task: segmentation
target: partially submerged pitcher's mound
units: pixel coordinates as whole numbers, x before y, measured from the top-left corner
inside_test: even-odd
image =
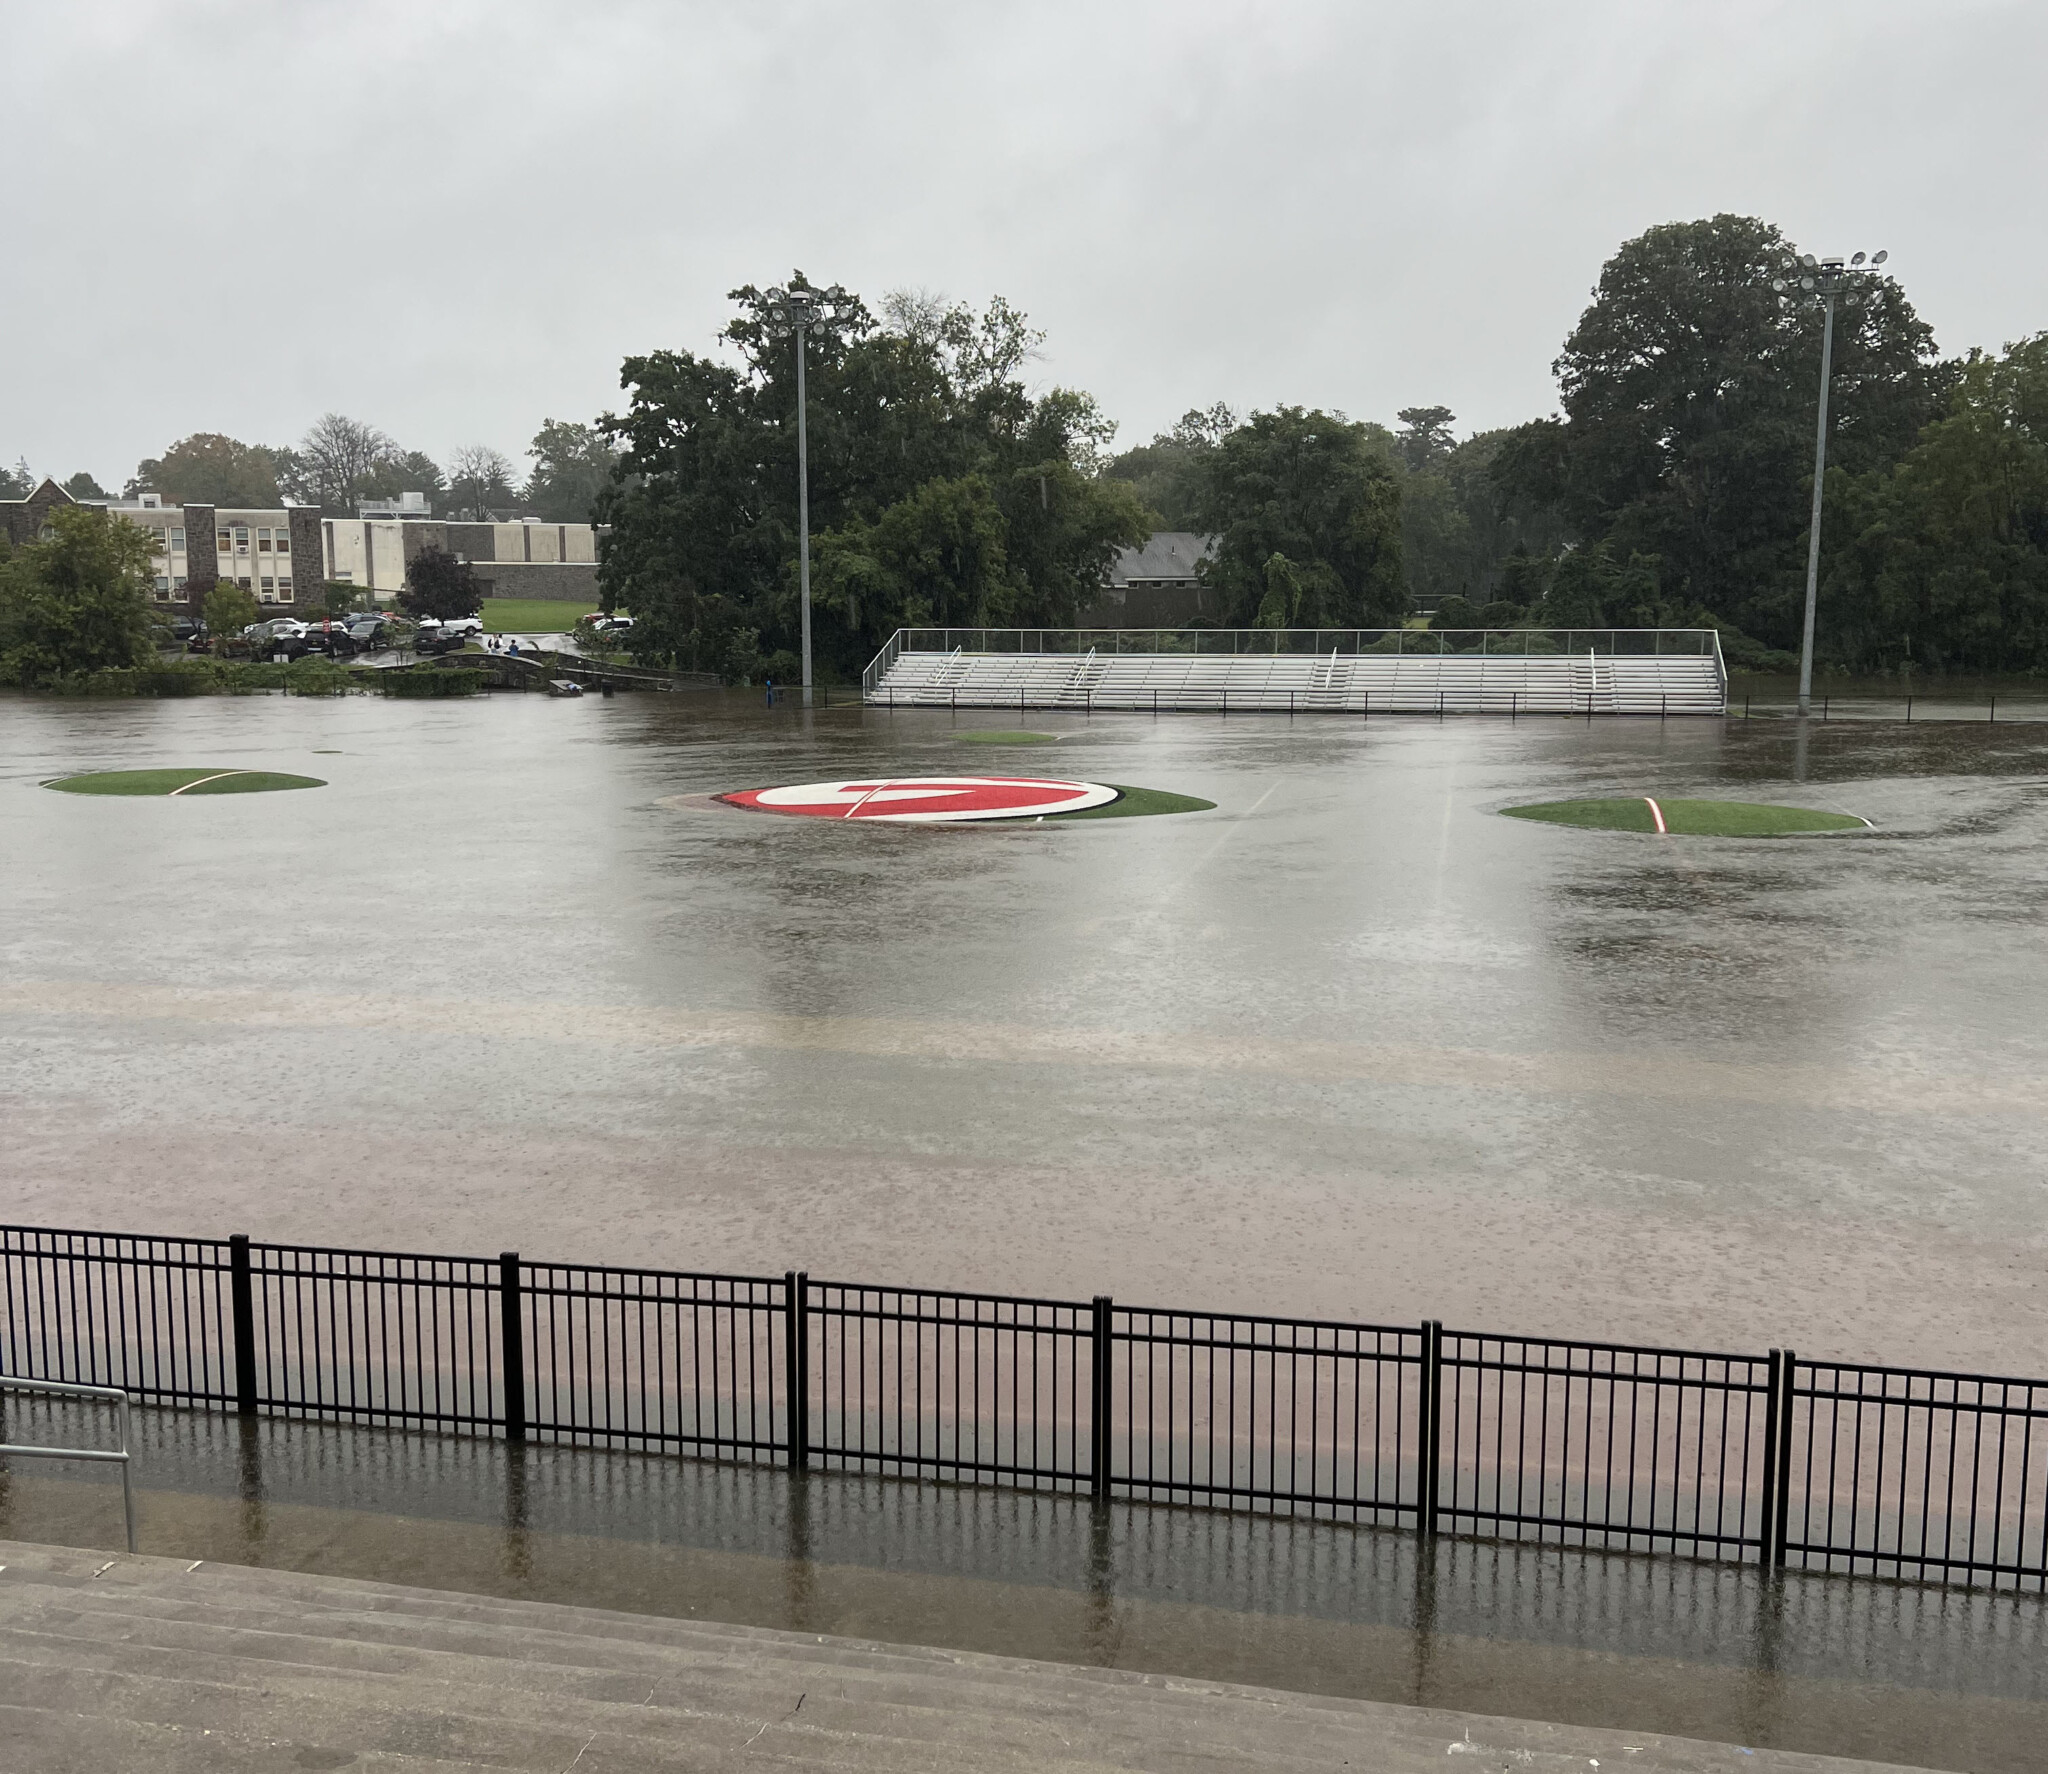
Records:
[[[65,792],[92,795],[169,796],[254,793],[326,786],[321,779],[286,773],[209,766],[88,773],[51,781],[43,786]]]
[[[987,745],[1032,745],[1058,742],[1058,735],[1018,730],[999,730],[960,733],[956,736],[964,743]]]
[[[717,802],[744,811],[847,821],[934,824],[959,824],[1138,816],[1208,809],[1214,803],[1161,791],[1090,782],[1020,776],[926,776],[854,779],[735,791],[713,797]]]
[[[1675,835],[1766,836],[1868,829],[1869,821],[1854,815],[1788,806],[1705,799],[1667,799],[1648,797],[1619,797],[1534,804],[1501,810],[1511,817],[1591,829]]]

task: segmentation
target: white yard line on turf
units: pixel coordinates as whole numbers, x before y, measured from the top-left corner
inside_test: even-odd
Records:
[[[181,795],[189,790],[213,781],[219,780],[238,774],[254,773],[245,769],[236,769],[217,773],[197,779],[192,782],[182,785],[177,789],[170,791],[171,796]]]
[[[1664,817],[1657,801],[1649,797],[1644,797],[1645,801],[1651,812],[1656,832],[1661,835],[1667,834],[1667,829]]]

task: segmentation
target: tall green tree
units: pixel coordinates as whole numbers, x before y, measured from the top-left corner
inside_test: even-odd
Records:
[[[1216,553],[1201,569],[1206,580],[1223,594],[1224,622],[1230,626],[1363,627],[1399,622],[1409,607],[1402,567],[1398,480],[1386,431],[1324,412],[1286,407],[1257,414],[1226,436],[1206,462],[1192,516],[1201,529],[1218,537]]]
[[[143,459],[125,486],[127,496],[153,491],[171,505],[202,503],[231,508],[271,509],[281,503],[278,453],[264,446],[248,444],[223,434],[199,433],[172,443],[159,458]]]
[[[0,676],[31,687],[90,670],[147,663],[153,657],[159,624],[151,609],[150,540],[146,531],[92,507],[56,506],[49,512],[50,535],[17,549],[0,562]]]
[[[1190,409],[1170,431],[1156,435],[1151,443],[1122,452],[1106,464],[1104,474],[1129,484],[1152,516],[1155,528],[1184,531],[1193,528],[1205,464],[1239,421],[1227,404],[1218,402],[1206,409]]]
[[[902,291],[885,298],[881,319],[842,285],[817,286],[797,273],[786,288],[735,290],[724,359],[665,351],[626,361],[627,411],[599,425],[620,458],[597,504],[596,519],[612,526],[599,576],[608,603],[635,611],[634,651],[731,676],[792,674],[798,637],[797,486],[793,296],[807,298],[806,383],[814,569],[814,645],[822,665],[839,676],[856,673],[895,627],[922,623],[1066,625],[1119,547],[1141,540],[1149,528],[1137,496],[1099,471],[1111,429],[1088,396],[1062,388],[1031,395],[1020,374],[1040,343],[1024,315],[998,297],[983,312]]]
[[[551,523],[588,523],[597,499],[617,464],[617,454],[594,425],[546,419],[526,451],[533,463],[523,495],[532,514]]]
[[[1784,301],[1770,286],[1794,248],[1777,229],[1755,218],[1726,215],[1660,226],[1625,244],[1603,268],[1595,295],[1557,360],[1563,417],[1519,428],[1501,442],[1495,469],[1505,485],[1537,504],[1553,504],[1577,544],[1607,543],[1612,558],[1656,557],[1666,596],[1715,610],[1780,646],[1796,641],[1820,348],[1821,316],[1811,303]],[[1852,476],[1885,467],[1905,453],[1938,407],[1946,381],[1930,334],[1893,280],[1873,278],[1866,303],[1842,309],[1837,322],[1831,460]]]
[[[1824,535],[1834,539],[1827,556],[1818,622],[1830,656],[1853,668],[2039,672],[2048,669],[2048,332],[2011,345],[2002,355],[1973,352],[1963,365],[1946,409],[1891,472],[1830,471]]]

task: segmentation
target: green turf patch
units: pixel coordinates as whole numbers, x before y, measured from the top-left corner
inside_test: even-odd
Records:
[[[595,600],[576,601],[487,598],[481,601],[480,616],[485,633],[570,633],[580,619],[596,610]]]
[[[1858,817],[1832,812],[1786,806],[1705,799],[1660,799],[1656,802],[1670,835],[1760,836],[1865,829],[1866,822]],[[1525,805],[1502,810],[1507,816],[1588,829],[1653,833],[1657,827],[1648,801],[1638,796]]]
[[[44,785],[64,792],[95,795],[150,796],[236,794],[326,786],[320,779],[285,773],[231,769],[216,767],[157,769],[90,773],[52,781]]]
[[[1025,745],[1057,742],[1059,736],[1036,732],[1003,730],[965,733],[956,736],[966,743],[989,745]]]
[[[1125,785],[1105,784],[1118,790],[1118,799],[1107,804],[1074,812],[1046,816],[1046,822],[1152,816],[1214,809],[1216,804],[1212,801],[1161,790]]]

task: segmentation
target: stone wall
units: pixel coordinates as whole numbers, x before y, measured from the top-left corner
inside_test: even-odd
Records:
[[[297,614],[316,606],[324,609],[325,591],[325,557],[321,507],[297,506],[288,509],[288,530],[293,568],[293,608]]]
[[[202,614],[206,596],[218,579],[218,554],[216,528],[216,507],[208,504],[188,504],[181,510],[185,533],[187,582],[186,593],[188,610],[195,618]]]
[[[0,501],[0,524],[4,524],[8,538],[16,547],[37,541],[52,506],[75,504],[75,500],[47,477],[26,499],[18,501]]]

